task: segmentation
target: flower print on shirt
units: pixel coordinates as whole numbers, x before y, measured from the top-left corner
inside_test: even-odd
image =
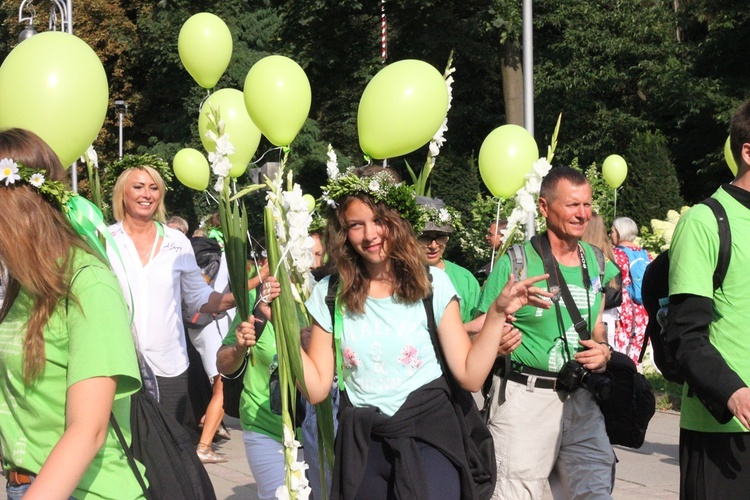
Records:
[[[422,366],[422,358],[418,355],[418,351],[416,347],[410,344],[403,347],[401,352],[401,356],[397,360],[408,369],[416,370]]]
[[[356,367],[361,363],[359,358],[354,350],[350,348],[345,348],[343,351],[343,362],[344,368],[348,369],[352,369]]]

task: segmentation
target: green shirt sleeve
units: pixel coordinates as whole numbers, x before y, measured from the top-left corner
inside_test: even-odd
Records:
[[[76,300],[69,300],[67,307],[67,325],[69,337],[67,383],[68,387],[82,380],[97,377],[117,377],[116,398],[127,396],[138,390],[141,384],[134,344],[130,328],[130,317],[119,285],[111,271],[102,264],[96,263],[82,267],[72,284],[72,293]]]

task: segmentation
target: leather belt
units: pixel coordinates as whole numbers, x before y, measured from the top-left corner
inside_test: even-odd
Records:
[[[556,390],[556,384],[557,380],[550,378],[543,378],[539,376],[529,375],[517,372],[518,371],[511,371],[508,375],[507,379],[521,384],[528,385],[530,377],[534,377],[533,386],[534,388],[551,389]]]
[[[25,471],[12,470],[8,472],[7,478],[9,483],[13,485],[22,485],[31,484],[32,479],[35,475]]]

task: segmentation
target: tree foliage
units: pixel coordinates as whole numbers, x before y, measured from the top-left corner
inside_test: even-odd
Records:
[[[732,110],[747,96],[750,68],[745,64],[750,38],[750,10],[740,0],[589,0],[537,0],[534,5],[534,66],[537,143],[546,144],[559,112],[564,113],[556,164],[598,165],[612,152],[624,155],[631,171],[618,195],[618,211],[642,223],[686,202],[697,202],[731,177],[721,154]],[[313,103],[309,119],[292,146],[291,164],[305,190],[317,195],[325,175],[326,147],[333,144],[342,167],[363,164],[357,136],[357,107],[364,88],[380,68],[380,2],[351,0],[225,0],[217,3],[204,0],[74,0],[75,33],[97,50],[109,77],[110,100],[125,99],[129,106],[124,122],[125,152],[155,155],[170,163],[175,153],[186,146],[201,149],[197,128],[198,109],[208,91],[197,87],[180,63],[176,40],[183,22],[197,12],[212,12],[224,19],[233,35],[233,59],[216,87],[242,89],[247,72],[258,59],[274,53],[290,56],[304,67],[312,86]],[[417,57],[442,70],[451,50],[455,55],[453,106],[449,112],[447,137],[431,179],[432,194],[445,199],[469,217],[472,201],[478,192],[486,193],[477,175],[476,153],[486,135],[505,122],[501,75],[503,42],[521,39],[521,0],[390,0],[385,4],[388,27],[388,62]],[[0,0],[0,56],[5,56],[18,42],[18,0]],[[116,113],[110,112],[95,146],[103,169],[116,159],[117,146]],[[175,210],[188,217],[215,210],[204,195],[189,192],[174,182],[174,194],[182,192]],[[276,150],[263,140],[254,161],[275,161]],[[47,7],[37,1],[38,29],[46,29]],[[426,149],[405,157],[411,165],[423,165]],[[389,162],[404,174],[403,158]],[[86,189],[85,169],[80,169],[82,190]]]

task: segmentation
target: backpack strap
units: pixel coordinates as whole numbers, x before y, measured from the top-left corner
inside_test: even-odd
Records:
[[[336,307],[337,296],[340,286],[340,278],[339,273],[335,272],[330,275],[328,285],[327,293],[325,298],[325,302],[328,307],[333,327],[334,345],[337,373],[339,374],[338,381],[339,390],[344,391],[343,370],[343,354],[341,348],[341,337],[343,330],[343,315],[340,307]]]
[[[523,281],[527,276],[526,255],[523,244],[514,244],[507,249],[507,253],[511,261],[511,271],[514,276],[516,282]]]
[[[719,252],[716,269],[713,275],[713,286],[715,290],[722,287],[724,278],[726,277],[731,256],[731,246],[732,240],[730,228],[726,211],[721,203],[715,198],[709,197],[701,202],[709,207],[713,212],[718,224],[719,244]]]
[[[603,291],[605,285],[603,281],[606,269],[606,259],[604,254],[602,250],[598,247],[594,245],[589,245],[594,252],[597,263],[598,264],[600,280]]]

